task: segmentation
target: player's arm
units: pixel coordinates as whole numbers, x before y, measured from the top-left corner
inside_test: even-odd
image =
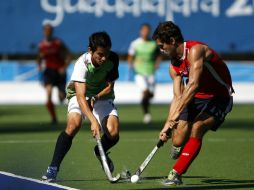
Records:
[[[133,63],[135,54],[135,41],[131,42],[131,43],[128,50],[128,55],[127,59],[129,68],[132,68],[133,67]]]
[[[87,118],[88,118],[91,123],[91,129],[93,137],[97,136],[95,135],[100,135],[100,126],[97,120],[94,116],[91,109],[90,108],[89,104],[85,97],[87,87],[86,83],[74,81],[74,85],[75,87],[77,100],[81,110],[83,114],[85,114]]]
[[[91,101],[91,106],[93,107],[95,102],[100,99],[101,99],[112,91],[114,87],[114,82],[107,82],[107,84],[105,88],[96,95],[92,97],[90,101]]]
[[[100,92],[96,95],[98,99],[102,98],[102,97],[107,95],[113,90],[114,86],[114,82],[107,82],[107,84],[105,88]]]
[[[134,57],[133,55],[128,54],[127,61],[128,59],[128,67],[131,68],[133,67],[133,63]]]
[[[65,73],[65,72],[67,68],[71,62],[72,56],[70,51],[66,45],[62,42],[59,43],[61,43],[60,50],[60,55],[64,61],[64,66],[58,71],[61,73]]]
[[[170,75],[173,81],[173,97],[169,110],[169,114],[167,120],[168,121],[170,121],[173,113],[176,108],[177,107],[180,100],[181,99],[184,88],[183,78],[173,69],[172,65],[170,65]]]
[[[40,51],[40,47],[37,54],[37,58],[36,61],[38,65],[38,70],[41,71],[42,71],[42,66],[43,54],[41,50]]]
[[[171,120],[176,121],[178,120],[180,114],[183,110],[193,98],[197,91],[198,91],[200,80],[203,71],[204,59],[205,61],[206,47],[203,45],[197,45],[192,48],[191,49],[188,56],[188,59],[190,63],[189,80],[186,86],[183,91],[181,98],[178,103],[176,107],[173,111],[171,116]]]
[[[177,74],[175,70],[173,68],[171,64],[170,66],[170,75],[173,81],[173,98],[171,104],[169,108],[169,113],[166,121],[163,128],[160,133],[160,139],[164,141],[166,141],[170,136],[170,134],[166,134],[167,131],[172,129],[176,124],[174,121],[173,123],[171,119],[173,111],[175,110],[181,98],[184,86],[183,81],[181,76]]]
[[[106,78],[107,84],[105,87],[105,88],[92,98],[91,103],[93,108],[93,105],[97,100],[102,98],[110,93],[114,88],[114,83],[119,77],[119,73],[118,69],[119,65],[119,58],[117,54],[113,52],[111,52],[108,59],[112,61],[113,65],[113,67],[109,73],[108,73]]]

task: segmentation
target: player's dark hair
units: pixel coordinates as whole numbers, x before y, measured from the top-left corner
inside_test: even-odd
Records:
[[[150,29],[151,27],[148,23],[143,23],[140,27],[141,30],[143,27],[146,27]]]
[[[95,50],[99,47],[107,48],[111,48],[112,43],[111,42],[110,36],[105,32],[95,32],[97,33],[93,33],[89,38],[89,47],[90,47],[92,51],[97,51]]]
[[[54,28],[50,23],[49,23],[47,23],[43,25],[44,30],[46,27],[52,28],[51,29],[53,32]]]
[[[167,21],[165,22],[159,23],[159,24],[155,30],[152,37],[155,40],[159,39],[162,43],[170,43],[170,39],[171,37],[175,39],[178,42],[183,42],[184,40],[183,36],[181,32],[180,28],[171,21]]]

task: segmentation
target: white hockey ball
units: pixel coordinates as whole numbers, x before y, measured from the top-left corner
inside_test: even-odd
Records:
[[[139,176],[137,175],[133,175],[131,178],[131,182],[133,183],[137,183],[139,179]]]

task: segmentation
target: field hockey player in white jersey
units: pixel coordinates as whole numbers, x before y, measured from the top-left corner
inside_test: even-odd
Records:
[[[93,137],[101,137],[101,143],[106,154],[107,163],[110,171],[113,172],[114,168],[113,163],[106,152],[115,145],[119,140],[119,122],[117,110],[113,102],[115,97],[114,92],[114,81],[118,79],[119,75],[118,71],[119,61],[118,55],[110,50],[111,48],[111,40],[109,35],[105,32],[95,32],[89,38],[89,43],[88,52],[81,55],[75,64],[71,79],[67,87],[68,111],[67,128],[62,132],[61,132],[57,140],[52,160],[48,168],[46,174],[41,178],[47,182],[55,181],[61,163],[71,146],[73,139],[81,127],[84,119],[88,119],[91,124],[91,130]],[[97,144],[94,148],[94,153],[102,165],[101,159]]]

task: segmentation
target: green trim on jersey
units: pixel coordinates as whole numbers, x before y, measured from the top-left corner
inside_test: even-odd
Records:
[[[140,41],[140,42],[136,44],[135,48],[134,67],[136,73],[143,75],[150,75],[154,74],[155,70],[155,58],[156,54],[157,46],[155,41]]]
[[[108,80],[109,76],[107,75],[111,74],[113,69],[114,69],[114,65],[113,61],[109,60],[106,61],[106,62],[98,67],[94,67],[92,63],[91,62],[85,63],[84,61],[84,66],[87,68],[86,81],[87,88],[86,93],[86,97],[91,98],[91,97],[96,95],[104,89],[107,85]],[[72,97],[76,95],[75,87],[74,85],[74,81],[70,81],[70,83],[68,85],[66,90],[67,94],[67,98],[68,100],[72,98]],[[112,89],[110,93],[100,98],[103,99],[114,99],[115,97],[114,90]],[[115,71],[118,72],[118,71],[119,70]]]

